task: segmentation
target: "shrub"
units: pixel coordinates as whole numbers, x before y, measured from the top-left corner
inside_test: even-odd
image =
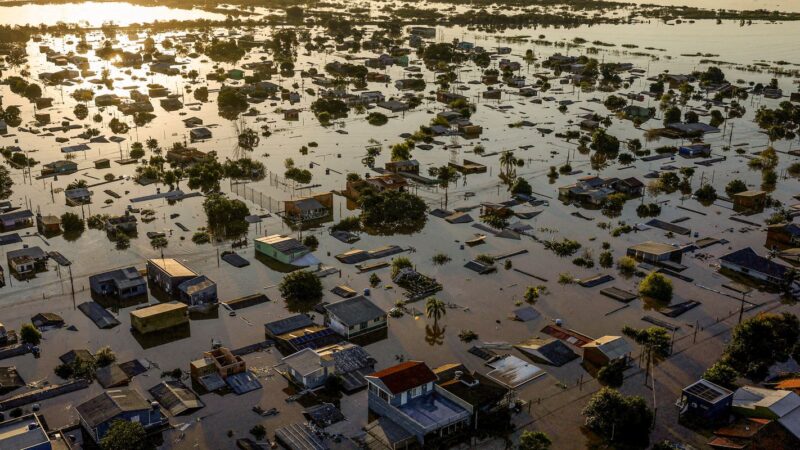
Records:
[[[668,303],[671,301],[673,293],[673,287],[671,282],[665,275],[655,272],[653,272],[646,276],[640,283],[638,289],[641,296],[650,298],[664,303]]]

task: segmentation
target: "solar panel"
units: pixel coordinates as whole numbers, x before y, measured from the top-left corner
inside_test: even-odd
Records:
[[[714,402],[721,397],[723,393],[714,388],[703,383],[697,383],[686,389],[686,392],[690,394],[710,402]]]

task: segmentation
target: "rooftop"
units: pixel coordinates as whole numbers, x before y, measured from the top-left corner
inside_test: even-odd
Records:
[[[437,377],[424,362],[416,361],[408,361],[374,373],[369,376],[370,379],[377,379],[393,394],[397,394],[427,383],[436,381]]]
[[[145,410],[150,408],[150,404],[135,390],[126,388],[107,391],[77,406],[76,409],[83,420],[91,427],[95,427],[112,419],[125,412]]]
[[[454,423],[469,417],[470,413],[465,409],[454,402],[435,392],[430,395],[420,396],[412,399],[398,408],[403,413],[426,429],[438,428],[450,423]]]
[[[197,274],[177,260],[170,258],[157,258],[148,260],[148,263],[151,264],[165,272],[172,277],[188,277],[197,276]]]
[[[387,315],[384,311],[368,299],[362,295],[339,301],[325,306],[326,311],[333,315],[346,325],[351,326],[372,320]]]
[[[32,448],[38,445],[51,442],[49,438],[36,414],[31,414],[0,423],[0,448],[7,449],[21,449]]]
[[[185,304],[172,302],[174,303],[161,303],[133,311],[129,314],[133,317],[144,319],[178,310],[187,310],[188,308]]]

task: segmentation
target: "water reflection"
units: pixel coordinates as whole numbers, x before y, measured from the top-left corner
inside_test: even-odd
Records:
[[[426,325],[425,332],[425,342],[430,346],[438,346],[443,345],[444,341],[444,337],[446,330],[446,326],[442,327],[439,326],[438,322],[434,322],[433,326],[429,325]]]
[[[93,27],[99,27],[108,22],[112,22],[118,25],[125,26],[136,23],[146,23],[156,21],[208,19],[209,20],[225,20],[222,14],[211,13],[199,10],[176,9],[162,6],[142,6],[125,3],[102,3],[88,2],[86,3],[74,3],[39,5],[3,6],[0,10],[0,23],[13,26],[17,25],[36,24],[54,25],[60,22],[67,23],[73,23]]]

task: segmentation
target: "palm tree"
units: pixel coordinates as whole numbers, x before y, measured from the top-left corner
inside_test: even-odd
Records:
[[[446,313],[446,306],[444,302],[434,297],[430,297],[426,302],[426,306],[425,309],[427,318],[433,318],[434,322],[434,326],[438,325],[438,320],[442,318]]]
[[[159,154],[161,153],[159,145],[158,140],[154,138],[150,138],[146,140],[146,146],[149,150],[155,154]]]
[[[442,165],[444,166],[429,168],[429,175],[436,177],[439,187],[442,187],[445,191],[445,209],[448,207],[448,198],[449,184],[454,183],[459,179],[460,175],[454,168],[448,165]]]
[[[523,165],[524,161],[515,157],[513,151],[507,150],[503,151],[500,157],[500,162],[502,170],[503,171],[502,176],[508,181],[513,180],[516,176],[516,167],[519,167]]]

